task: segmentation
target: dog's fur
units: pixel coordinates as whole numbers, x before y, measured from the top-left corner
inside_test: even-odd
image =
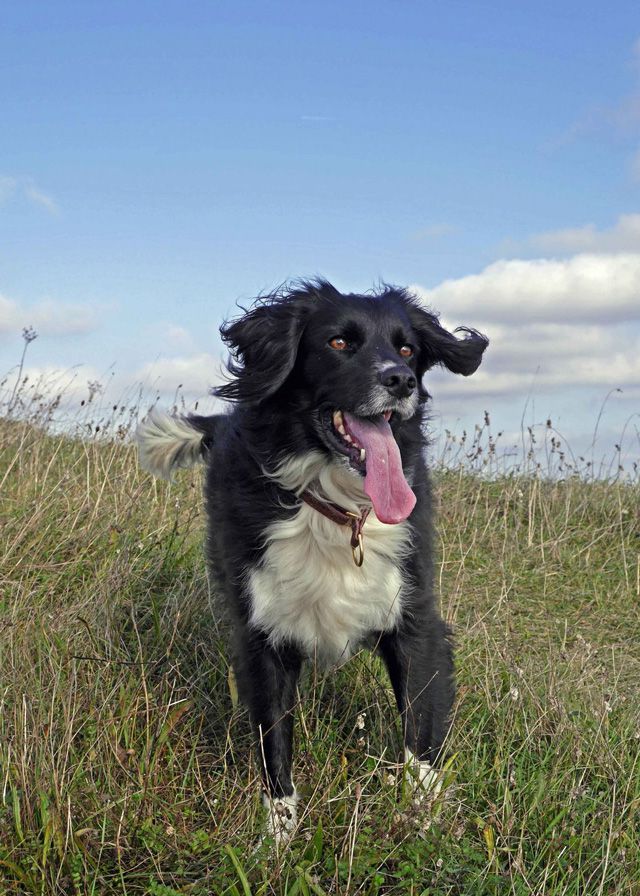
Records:
[[[296,794],[292,778],[292,735],[296,683],[303,659],[314,655],[327,664],[337,663],[366,643],[380,651],[387,667],[403,723],[406,756],[417,765],[418,781],[431,780],[430,768],[440,760],[454,694],[453,661],[449,630],[439,615],[434,599],[431,489],[424,456],[424,408],[428,395],[422,383],[424,373],[436,364],[467,376],[477,369],[488,340],[473,329],[463,329],[460,338],[449,332],[407,290],[388,288],[366,295],[342,294],[325,281],[314,281],[280,291],[258,301],[251,311],[221,327],[221,335],[231,351],[230,380],[214,392],[234,405],[231,414],[173,419],[153,411],[137,433],[142,464],[156,475],[169,476],[173,470],[203,458],[207,464],[205,498],[208,517],[207,557],[214,585],[233,617],[235,636],[234,663],[240,694],[247,704],[258,739],[267,805],[272,809],[270,830],[281,836],[295,824]],[[404,475],[417,500],[407,519],[391,524],[380,521],[364,488],[365,465],[357,461],[333,425],[335,411],[343,411],[388,432],[381,415],[393,411],[389,424],[400,453]],[[371,509],[363,529],[365,552],[363,566],[355,566],[349,543],[350,531],[300,499],[304,490],[355,514]]]

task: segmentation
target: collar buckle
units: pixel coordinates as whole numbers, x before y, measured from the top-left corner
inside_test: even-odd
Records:
[[[366,508],[360,513],[346,510],[333,503],[322,501],[306,489],[300,496],[303,501],[327,518],[340,525],[349,525],[351,529],[351,537],[350,542],[353,560],[356,566],[361,567],[364,561],[364,543],[362,530],[371,509]]]

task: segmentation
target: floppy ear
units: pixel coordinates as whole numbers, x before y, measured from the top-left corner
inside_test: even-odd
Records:
[[[257,404],[274,393],[282,386],[294,367],[299,343],[309,313],[312,307],[312,296],[305,291],[296,291],[273,297],[267,297],[242,317],[226,323],[220,329],[221,337],[232,352],[227,367],[233,379],[212,391],[219,397],[248,405]]]
[[[483,353],[489,343],[489,339],[476,330],[466,327],[459,327],[452,333],[441,326],[437,316],[413,304],[410,311],[411,323],[419,337],[420,349],[419,371],[421,375],[436,364],[447,367],[451,372],[467,376],[475,372],[481,363]],[[463,334],[461,339],[456,337],[457,332]]]

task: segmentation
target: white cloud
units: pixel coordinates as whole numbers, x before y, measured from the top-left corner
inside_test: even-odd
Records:
[[[141,382],[146,386],[156,388],[165,393],[172,392],[180,388],[190,395],[207,395],[212,387],[224,381],[221,359],[208,353],[201,353],[196,355],[161,358],[146,364],[135,373],[133,377],[135,381]]]
[[[165,332],[166,343],[169,347],[183,350],[190,348],[193,344],[193,340],[191,335],[187,329],[178,325],[167,325]]]
[[[198,346],[189,330],[181,325],[161,320],[153,322],[144,327],[143,336],[145,343],[157,346],[157,350],[172,354],[178,354],[182,355],[196,353]]]
[[[453,317],[469,324],[478,321],[514,322],[531,321],[585,322],[640,321],[640,253],[622,253],[614,255],[581,254],[565,260],[541,259],[525,260],[517,259],[496,261],[480,273],[446,281],[432,289],[412,287],[428,306],[445,310],[449,318]]]
[[[65,407],[88,400],[91,394],[89,383],[100,383],[101,376],[96,369],[90,366],[80,365],[70,368],[63,368],[53,365],[27,366],[20,372],[16,366],[1,379],[0,386],[0,406],[18,400],[20,407],[28,413],[37,411],[38,407],[44,407],[56,400]],[[16,382],[19,372],[21,381]]]
[[[476,327],[488,335],[490,343],[479,371],[467,381],[438,371],[426,378],[448,402],[453,396],[457,405],[475,402],[479,396],[526,396],[532,388],[562,398],[575,389],[590,390],[599,396],[614,388],[622,388],[626,398],[640,397],[640,252],[608,254],[581,253],[567,259],[500,260],[492,264],[478,274],[446,281],[432,289],[412,288],[431,309],[442,311],[444,325],[451,328],[461,324]],[[591,227],[547,233],[548,241],[567,246],[587,242],[592,245],[616,247],[640,234],[640,215],[623,216],[615,227],[603,233]]]
[[[500,360],[503,367],[509,370],[517,369],[524,364],[533,369],[543,363],[549,357],[561,359],[564,366],[576,359],[604,357],[611,358],[620,352],[621,346],[640,356],[640,327],[636,334],[625,324],[607,327],[589,324],[550,324],[530,323],[525,321],[522,325],[514,324],[489,324],[492,341],[500,348]]]
[[[613,357],[575,358],[565,362],[550,357],[528,364],[524,358],[519,366],[508,368],[500,354],[500,347],[494,345],[489,347],[483,366],[468,381],[438,373],[438,393],[476,400],[478,396],[507,396],[526,395],[533,385],[538,390],[568,390],[577,387],[594,389],[598,392],[613,388],[619,388],[628,396],[634,395],[640,398],[640,360],[629,351],[622,351]],[[427,385],[436,378],[431,374],[427,374]]]
[[[88,332],[97,326],[95,310],[84,306],[47,299],[32,305],[21,303],[0,294],[0,336],[5,335],[18,336],[24,327],[32,326],[39,335],[58,336],[71,335]]]

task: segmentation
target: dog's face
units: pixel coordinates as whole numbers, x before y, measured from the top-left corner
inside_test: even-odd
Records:
[[[300,343],[293,380],[299,393],[306,397],[318,436],[329,451],[345,459],[355,472],[364,476],[368,462],[361,431],[366,421],[377,425],[378,431],[386,429],[380,424],[389,424],[395,431],[400,424],[414,416],[419,406],[418,371],[419,339],[402,305],[364,296],[346,296],[340,305],[322,302],[309,318]]]
[[[304,330],[298,354],[300,372],[307,383],[313,383],[317,406],[326,405],[325,410],[342,409],[367,419],[385,414],[387,418],[408,419],[415,414],[419,401],[417,365],[420,339],[401,303],[364,296],[346,296],[340,306],[324,303],[310,316]]]
[[[229,369],[236,379],[216,390],[218,395],[246,405],[276,404],[306,430],[306,449],[311,441],[365,479],[364,487],[380,519],[391,523],[406,518],[416,500],[403,476],[400,455],[395,438],[404,422],[413,418],[427,396],[421,381],[427,369],[439,363],[456,373],[468,375],[477,369],[488,340],[471,329],[460,340],[440,326],[436,316],[423,309],[414,298],[402,290],[387,289],[376,295],[343,295],[323,281],[269,299],[220,331],[234,354]]]

